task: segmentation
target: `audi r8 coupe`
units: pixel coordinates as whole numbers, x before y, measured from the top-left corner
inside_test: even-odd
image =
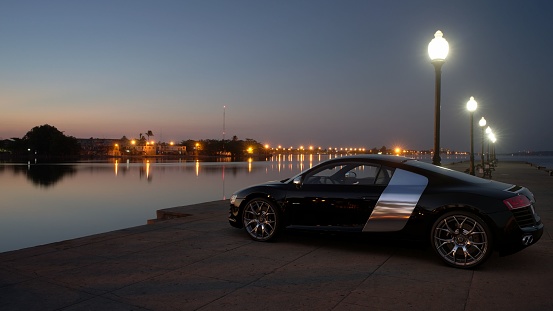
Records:
[[[256,241],[269,241],[276,237],[284,228],[293,226],[365,232],[395,232],[428,240],[433,250],[445,263],[458,268],[472,268],[484,263],[495,249],[502,255],[511,254],[537,242],[543,234],[543,225],[535,209],[534,195],[525,187],[485,179],[405,157],[378,155],[363,155],[335,158],[321,163],[291,178],[249,187],[233,194],[230,199],[229,221],[232,226],[245,229],[248,235]]]

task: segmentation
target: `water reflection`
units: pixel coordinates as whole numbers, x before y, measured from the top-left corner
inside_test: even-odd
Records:
[[[152,180],[152,177],[150,169],[150,163],[147,159],[144,165],[145,166],[140,167],[140,175],[139,173],[140,178],[143,178],[145,175],[146,180],[149,182],[153,181]]]
[[[15,175],[20,174],[24,175],[34,186],[47,188],[53,186],[60,181],[65,177],[74,175],[77,171],[73,165],[60,165],[38,164],[30,164],[26,165],[16,165],[8,166],[8,170],[10,167]]]
[[[300,166],[295,163],[270,161],[222,162],[205,162],[192,160],[168,161],[159,159],[127,160],[114,159],[101,162],[80,162],[60,164],[36,163],[0,163],[0,183],[2,187],[2,202],[0,206],[0,252],[139,225],[145,224],[148,219],[155,217],[155,211],[159,209],[227,199],[236,190],[258,183],[270,180],[281,180],[296,174]]]
[[[212,175],[221,175],[223,183],[226,175],[237,176],[245,172],[249,174],[256,174],[262,169],[266,175],[282,174],[290,177],[325,160],[343,156],[342,155],[302,154],[276,154],[266,161],[254,161],[251,157],[245,162],[231,162],[226,161],[210,162],[204,162],[197,160],[169,160],[162,158],[140,159],[127,159],[122,162],[118,159],[112,159],[101,162],[84,162],[56,164],[30,162],[26,165],[20,164],[0,164],[0,174],[6,170],[12,170],[16,174],[23,174],[34,185],[42,187],[51,187],[68,176],[85,173],[95,174],[111,170],[116,177],[136,176],[133,172],[138,171],[137,179],[152,182],[156,174],[164,174],[168,171],[178,170],[185,173],[192,172],[196,179],[203,174]],[[453,162],[466,160],[466,157],[456,157],[443,158],[447,161]],[[421,158],[424,162],[427,159]]]
[[[221,175],[224,188],[225,174],[229,173],[233,176],[237,176],[242,173],[256,174],[263,169],[266,175],[285,174],[289,177],[312,167],[325,160],[340,157],[344,155],[300,154],[277,154],[265,161],[254,161],[251,157],[245,162],[230,162],[226,161],[204,162],[197,160],[170,160],[162,158],[142,159],[127,159],[122,163],[117,159],[109,159],[102,162],[86,162],[55,164],[30,162],[26,165],[16,164],[5,165],[0,163],[0,171],[12,169],[15,174],[24,174],[33,185],[41,187],[51,187],[66,177],[85,172],[93,174],[111,170],[115,176],[121,176],[134,175],[132,171],[138,171],[137,179],[146,181],[152,183],[156,174],[163,174],[174,169],[185,173],[192,172],[197,179],[201,174],[214,175]],[[466,157],[445,157],[444,161],[453,162],[466,160]],[[418,158],[424,162],[427,158]]]

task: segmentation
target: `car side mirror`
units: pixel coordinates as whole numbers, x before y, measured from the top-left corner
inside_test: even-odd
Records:
[[[345,178],[356,178],[356,173],[352,171],[350,171],[345,174]]]
[[[298,176],[293,179],[293,184],[296,185],[297,188],[300,188],[302,185],[302,176]]]

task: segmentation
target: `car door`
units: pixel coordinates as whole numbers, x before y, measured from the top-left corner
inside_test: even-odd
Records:
[[[308,173],[302,177],[301,183],[297,184],[295,189],[287,193],[288,213],[291,225],[316,226],[328,226],[357,228],[361,229],[368,219],[381,194],[384,190],[393,170],[374,164],[362,162],[337,162]]]

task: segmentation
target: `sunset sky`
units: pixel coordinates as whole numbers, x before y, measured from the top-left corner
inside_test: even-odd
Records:
[[[0,0],[0,139],[22,136],[34,126],[50,123],[66,134],[80,138],[135,138],[151,129],[156,141],[179,141],[185,139],[221,139],[225,122],[226,138],[252,139],[273,145],[293,146],[304,145],[346,147],[396,147],[421,150],[432,148],[434,132],[434,70],[426,49],[438,29],[450,43],[450,52],[442,70],[442,110],[441,147],[469,151],[469,116],[465,104],[473,95],[479,104],[474,116],[476,140],[480,140],[478,121],[484,115],[497,137],[497,151],[553,150],[553,1],[365,1],[233,0],[161,1],[121,0],[15,1]]]

